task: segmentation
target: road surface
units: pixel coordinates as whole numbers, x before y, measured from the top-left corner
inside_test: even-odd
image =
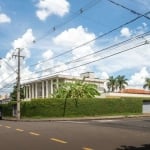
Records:
[[[40,122],[26,122],[6,121],[0,120],[0,149],[3,150],[150,150],[150,118],[144,117],[146,118],[131,119],[109,120],[101,120],[79,121],[62,121]]]

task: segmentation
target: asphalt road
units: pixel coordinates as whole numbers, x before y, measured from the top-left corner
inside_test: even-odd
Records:
[[[136,119],[132,119],[112,120],[102,120],[80,121],[63,121],[41,122],[26,122],[4,121],[0,121],[0,149],[3,150],[150,150],[150,118],[140,118]]]

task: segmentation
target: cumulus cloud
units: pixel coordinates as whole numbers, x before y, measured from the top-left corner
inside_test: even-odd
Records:
[[[125,27],[123,27],[120,32],[121,34],[121,36],[129,38],[127,37],[130,37],[132,35],[131,30],[130,32],[129,28]]]
[[[48,69],[48,68],[52,68],[53,64],[54,66],[54,61],[50,59],[53,55],[53,53],[51,49],[49,49],[45,51],[44,52],[42,55],[42,59],[47,61],[39,61],[35,68],[36,71],[41,70],[45,70],[41,72],[40,71],[40,76],[44,76],[50,73],[52,73],[52,69]]]
[[[78,26],[77,28],[71,28],[67,30],[66,30],[53,39],[55,45],[63,47],[64,49],[68,48],[73,48],[89,41],[95,38],[96,37],[94,33],[92,33],[88,32],[88,30],[82,26]],[[94,52],[95,42],[91,42],[90,44],[83,46],[73,50],[71,53],[72,55],[72,60],[74,60],[81,57],[85,56]],[[69,69],[70,68],[80,65],[81,63],[85,63],[93,59],[93,57],[92,55],[87,58],[87,56],[84,60],[83,58],[79,61],[75,63],[71,64],[68,65]],[[89,71],[87,67],[86,66],[82,66],[77,69],[75,69],[71,70],[71,74],[77,74],[78,72],[78,76],[81,72],[82,73],[85,71]]]
[[[53,55],[53,54],[52,50],[49,49],[43,53],[43,58],[46,59],[50,59]]]
[[[136,35],[141,34],[147,31],[148,28],[147,23],[143,22],[142,24],[138,26],[133,29],[132,30],[126,27],[123,27],[120,31],[120,35],[121,37],[130,38],[132,36]]]
[[[36,5],[38,9],[36,12],[37,17],[41,20],[43,21],[47,19],[47,17],[51,16],[52,15],[56,15],[62,17],[67,13],[69,12],[69,8],[70,6],[67,0],[39,0],[38,4]]]
[[[29,58],[30,56],[30,49],[29,49],[32,43],[32,42],[35,38],[32,32],[32,29],[29,29],[21,36],[22,37],[17,39],[12,42],[12,47],[6,55],[1,61],[1,65],[0,72],[1,76],[0,80],[1,84],[0,87],[4,87],[3,86],[8,84],[16,83],[16,79],[17,73],[16,74],[17,68],[17,61],[16,59],[12,59],[12,55],[15,54],[17,54],[17,49],[15,48],[25,48],[21,50],[21,55],[25,56],[25,58]],[[37,75],[35,74],[31,74],[29,67],[27,67],[26,63],[26,59],[22,60],[21,58],[21,79],[27,78],[28,77],[32,78],[33,77],[37,77]],[[8,90],[7,88],[6,90]]]
[[[109,77],[108,73],[107,72],[103,72],[101,73],[100,74],[100,79],[108,79]]]
[[[5,14],[4,13],[0,13],[0,24],[3,23],[10,23],[11,22],[11,18]]]
[[[128,83],[129,83],[129,86],[136,87],[141,87],[139,88],[143,87],[144,83],[145,83],[145,79],[149,77],[150,77],[150,73],[147,69],[146,67],[143,67],[140,71],[131,76],[131,78]]]
[[[76,28],[71,28],[67,30],[63,31],[63,32],[53,39],[54,43],[57,45],[58,45],[71,48],[72,47],[78,46],[78,45],[86,42],[91,40],[95,38],[95,34],[93,33],[88,32],[88,29],[83,27],[84,26],[79,26]],[[92,44],[94,44],[93,42]]]
[[[30,52],[28,48],[32,45],[34,40],[35,40],[35,37],[33,35],[32,29],[28,29],[22,36],[23,37],[16,39],[18,40],[14,40],[13,44],[12,42],[13,49],[17,49],[18,48],[23,49],[22,52],[24,56],[28,58],[29,56],[30,58]]]

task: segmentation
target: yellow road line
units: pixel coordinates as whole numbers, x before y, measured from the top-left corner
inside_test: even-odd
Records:
[[[94,149],[90,148],[84,147],[83,150],[92,150]]]
[[[40,134],[33,132],[29,132],[29,134],[37,136],[41,135]]]
[[[4,126],[7,128],[12,128],[9,126]]]
[[[49,139],[51,140],[59,143],[66,144],[67,142],[59,139],[53,138]]]
[[[16,131],[23,132],[25,130],[20,129],[16,129]]]

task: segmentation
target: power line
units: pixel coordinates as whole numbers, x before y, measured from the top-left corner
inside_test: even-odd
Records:
[[[110,2],[115,5],[127,10],[134,14],[138,15],[138,16],[142,15],[142,14],[136,11],[125,6],[112,0],[107,0]],[[150,20],[150,17],[146,16],[148,15],[143,15],[144,17]]]
[[[102,58],[100,58],[96,60],[86,63],[79,65],[74,67],[59,71],[54,73],[55,74],[63,72],[74,69],[79,68],[79,67],[87,65],[101,60],[114,56],[127,51],[131,50],[135,48],[140,47],[146,44],[144,43],[139,45],[138,45],[128,49],[120,51],[121,52],[117,52],[113,54],[106,56]],[[36,79],[34,78],[30,78],[30,80],[29,79],[25,79],[22,81],[26,81],[26,80],[30,81],[31,79]],[[48,77],[49,75],[50,74],[43,76],[40,77]]]
[[[130,48],[117,52],[107,56],[102,57],[98,59],[85,63],[79,65],[74,67],[63,70],[53,73],[54,74],[60,73],[66,71],[78,68],[82,66],[84,66],[95,62],[98,61],[111,57],[119,54],[122,53],[126,52],[131,50],[142,46],[146,44],[150,44],[144,41],[143,43]],[[31,78],[29,79],[25,79],[21,81],[28,81],[32,79],[36,79],[35,78]],[[47,77],[51,74],[47,74],[49,75],[41,76],[42,77]]]
[[[132,19],[129,21],[123,24],[122,24],[115,28],[109,31],[104,33],[105,34],[100,35],[93,39],[81,44],[82,45],[79,45],[73,48],[68,50],[53,57],[49,59],[45,60],[42,61],[28,66],[30,66],[30,67],[34,66],[38,64],[40,64],[47,61],[52,60],[56,58],[69,53],[76,49],[77,49],[86,45],[99,39],[117,30],[123,27],[124,26],[125,26],[131,23],[144,16],[149,14],[150,12],[149,10],[148,12],[146,12],[143,16],[142,14],[139,16],[133,19]]]
[[[6,63],[8,67],[15,72],[17,71],[15,70],[14,69],[4,58],[0,58],[1,61],[2,59],[4,63],[5,61],[5,65]]]
[[[2,80],[1,84],[7,80],[11,77],[12,77],[12,75],[16,72],[12,72],[9,76]]]
[[[62,22],[59,24],[55,25],[41,37],[39,38],[35,41],[33,42],[35,43],[41,40],[50,34],[54,32],[58,29],[64,26],[81,15],[85,12],[89,10],[89,9],[93,7],[102,0],[93,0],[95,1],[92,0],[84,6],[79,9],[78,11],[74,12],[72,16],[63,22]]]
[[[64,63],[65,65],[78,62],[82,60],[80,59],[83,59],[89,56],[94,55],[103,51],[108,50],[112,48],[114,48],[121,45],[122,47],[122,44],[126,44],[127,42],[131,42],[132,40],[136,40],[140,38],[142,38],[146,35],[150,33],[150,31],[147,32],[143,34],[139,35],[138,35],[127,40],[120,42],[116,44],[114,44],[110,46],[97,51],[91,53],[83,56],[74,60],[68,61]],[[48,68],[38,71],[36,71],[30,74],[36,73],[40,73],[41,72],[50,70],[54,68],[60,67],[62,65],[55,65],[55,66]]]
[[[10,84],[11,83],[5,84],[1,89],[0,87],[0,91],[3,91],[3,89],[13,87],[11,86],[15,85],[16,81],[14,82]],[[12,81],[14,81],[13,79]]]

